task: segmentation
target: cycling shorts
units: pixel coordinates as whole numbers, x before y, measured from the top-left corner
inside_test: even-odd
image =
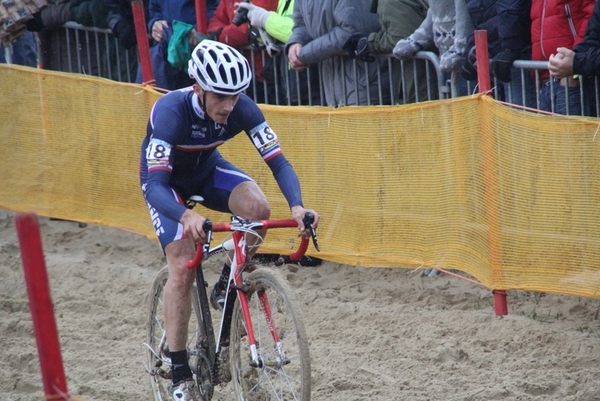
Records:
[[[231,193],[236,186],[247,181],[254,181],[249,175],[221,157],[215,166],[205,172],[194,177],[189,176],[178,179],[172,180],[172,195],[181,205],[193,195],[201,195],[204,199],[201,205],[207,208],[225,213],[231,213],[228,204]],[[159,213],[155,208],[148,204],[152,221],[163,250],[171,242],[184,238],[183,225],[178,221],[173,220]]]

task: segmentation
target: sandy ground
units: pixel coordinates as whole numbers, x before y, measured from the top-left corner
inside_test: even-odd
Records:
[[[301,301],[310,341],[313,372],[313,400],[343,401],[368,400],[600,400],[600,301],[573,297],[516,292],[509,292],[509,316],[495,317],[490,291],[484,288],[452,276],[422,277],[419,271],[403,269],[366,269],[326,262],[317,268],[285,266],[280,269],[297,293]],[[42,236],[69,392],[87,401],[152,400],[149,381],[142,362],[141,344],[145,338],[146,308],[150,286],[164,259],[157,243],[139,236],[99,226],[81,227],[76,223],[41,218]],[[14,222],[14,214],[0,210],[0,357],[6,370],[0,375],[0,401],[44,400],[39,363]],[[223,261],[210,259],[205,265],[207,281],[214,281]],[[229,387],[217,389],[214,401],[232,400]]]

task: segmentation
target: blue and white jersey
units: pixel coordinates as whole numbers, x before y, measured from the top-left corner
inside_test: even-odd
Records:
[[[244,130],[261,156],[269,166],[290,206],[301,205],[300,189],[297,177],[293,169],[281,151],[277,136],[266,122],[262,112],[255,102],[244,94],[240,94],[239,99],[229,116],[226,124],[219,124],[212,120],[201,108],[198,97],[191,87],[167,93],[159,99],[153,107],[147,127],[147,134],[142,144],[141,151],[140,179],[148,202],[174,220],[178,220],[186,209],[172,198],[172,187],[183,186],[187,179],[204,175],[206,171],[213,168],[215,158],[221,154],[215,149]]]

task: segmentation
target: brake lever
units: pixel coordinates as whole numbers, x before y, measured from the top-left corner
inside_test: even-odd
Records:
[[[314,214],[310,212],[307,212],[303,218],[303,222],[305,230],[309,230],[313,243],[315,249],[319,252],[320,252],[320,248],[318,244],[318,241],[316,231],[312,226],[314,222]]]
[[[205,219],[205,220],[202,227],[206,235],[206,239],[202,247],[205,259],[208,256],[210,248],[210,244],[212,239],[212,221],[209,219]]]

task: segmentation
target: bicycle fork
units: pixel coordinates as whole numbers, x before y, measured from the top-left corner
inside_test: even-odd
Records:
[[[236,260],[232,263],[233,279],[234,288],[237,293],[244,318],[248,340],[252,361],[249,365],[255,368],[262,368],[266,366],[276,367],[289,363],[289,361],[285,356],[279,335],[274,321],[273,321],[271,308],[267,294],[264,290],[257,289],[257,293],[261,304],[262,313],[263,312],[272,337],[277,348],[278,357],[276,361],[264,361],[259,355],[257,347],[247,294],[248,289],[242,280],[242,272],[245,267],[247,258],[246,251],[246,244],[243,232],[237,231],[233,233],[232,238],[236,247]]]

